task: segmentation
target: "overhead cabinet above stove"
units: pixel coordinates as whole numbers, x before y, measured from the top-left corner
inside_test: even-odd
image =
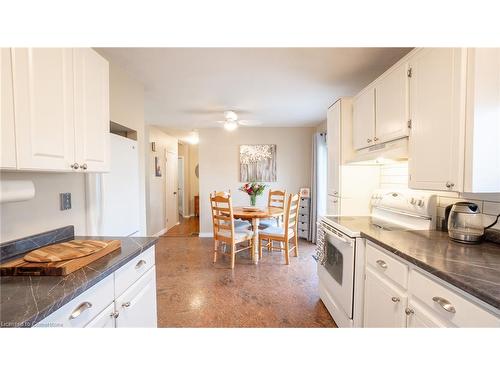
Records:
[[[109,170],[109,63],[91,48],[72,49],[68,48],[14,48],[2,50],[1,66],[2,104],[2,169],[71,172],[101,172]],[[3,152],[8,152],[4,159]]]

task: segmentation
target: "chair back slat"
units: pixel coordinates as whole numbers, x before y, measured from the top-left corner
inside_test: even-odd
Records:
[[[284,209],[285,208],[286,194],[286,190],[271,190],[269,191],[268,200],[268,206],[271,207],[276,207]]]
[[[221,230],[225,230],[229,232],[231,236],[224,236],[225,238],[229,238],[232,242],[234,239],[234,222],[232,204],[230,192],[214,192],[210,196],[210,201],[211,205],[213,226],[214,234],[214,238],[216,241],[219,237],[219,233]]]
[[[285,236],[288,236],[289,231],[294,231],[297,236],[298,216],[300,198],[300,194],[290,194],[287,202],[287,206],[285,214],[284,226],[285,230]]]

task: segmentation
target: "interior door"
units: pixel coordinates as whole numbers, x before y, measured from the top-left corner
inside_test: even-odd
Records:
[[[80,48],[74,50],[75,74],[75,134],[76,138],[75,147],[76,160],[82,171],[99,172],[109,171],[109,99],[109,63],[91,48]]]
[[[183,216],[186,215],[184,204],[184,158],[182,157],[178,157],[178,200],[179,214]]]
[[[327,171],[327,193],[329,196],[338,197],[340,188],[340,173],[341,151],[341,140],[340,138],[341,134],[340,130],[341,112],[341,102],[339,100],[328,109],[327,116],[327,148],[328,152]]]
[[[372,86],[361,93],[353,99],[353,147],[356,149],[362,149],[370,146],[373,144],[375,136],[375,92]]]
[[[412,72],[410,80],[410,116],[412,123],[409,146],[409,187],[417,189],[462,191],[463,182],[464,155],[465,109],[466,53],[465,49],[455,48],[424,48],[410,58],[409,62]]]
[[[364,313],[364,327],[373,328],[399,328],[406,327],[406,320],[405,309],[407,302],[407,297],[401,293],[394,287],[382,279],[373,271],[369,268],[366,269],[365,290]]]
[[[178,201],[177,197],[178,193],[178,154],[171,152],[167,152],[166,159],[166,208],[167,230],[175,226],[178,222]]]
[[[408,136],[408,124],[409,114],[408,93],[409,87],[407,73],[407,62],[394,68],[376,84],[376,108],[375,112],[376,118],[376,142],[386,142]]]
[[[10,48],[0,48],[0,85],[1,91],[0,95],[1,100],[0,105],[1,137],[0,168],[16,169],[16,145],[15,132],[13,91],[11,55],[11,51]]]
[[[71,171],[71,165],[75,161],[74,143],[75,139],[74,128],[74,99],[73,50],[66,48],[13,48],[12,56],[13,79],[17,144],[22,146],[17,149],[18,158],[17,163],[19,169],[32,169],[52,171]]]

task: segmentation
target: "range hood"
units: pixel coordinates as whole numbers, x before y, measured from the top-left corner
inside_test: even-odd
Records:
[[[365,165],[390,163],[396,161],[408,160],[408,136],[403,138],[388,142],[374,145],[364,149],[358,150],[353,157],[346,163],[351,164],[361,164]]]

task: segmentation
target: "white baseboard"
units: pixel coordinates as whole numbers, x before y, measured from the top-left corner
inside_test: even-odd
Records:
[[[169,229],[165,228],[155,234],[153,234],[154,237],[158,237],[166,233],[168,230]]]
[[[200,232],[199,235],[199,237],[206,237],[208,238],[213,237],[213,232]]]

